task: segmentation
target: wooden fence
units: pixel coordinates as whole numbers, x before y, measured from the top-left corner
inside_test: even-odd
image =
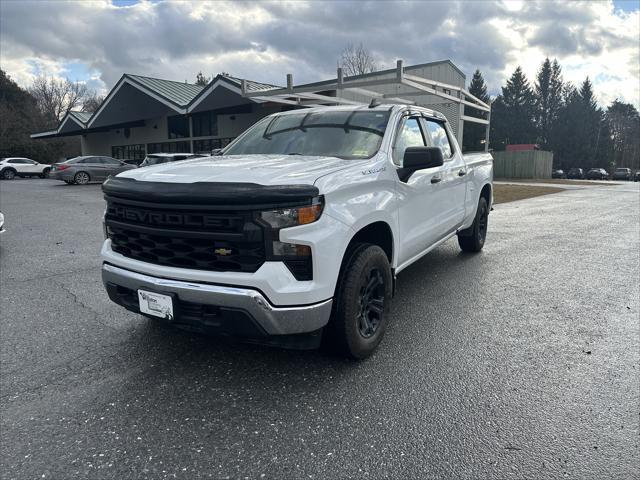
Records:
[[[529,151],[515,151],[511,152],[503,151],[497,151],[491,152],[494,159],[494,177],[499,178],[544,179],[551,178],[553,159],[553,153],[548,151],[533,150]]]

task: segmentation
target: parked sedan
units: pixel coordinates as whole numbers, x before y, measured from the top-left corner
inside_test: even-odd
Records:
[[[139,166],[142,167],[178,161],[193,158],[197,158],[207,156],[202,154],[182,153],[157,153],[155,154],[148,154]]]
[[[10,180],[16,177],[28,177],[37,176],[41,178],[44,178],[48,176],[50,169],[50,165],[46,164],[42,164],[30,159],[22,157],[8,157],[0,160],[0,178],[7,180]]]
[[[581,168],[571,168],[568,173],[567,176],[568,179],[584,179],[585,177],[584,170]]]
[[[566,179],[567,177],[566,173],[561,169],[554,169],[552,172],[552,178],[557,179]]]
[[[627,168],[616,168],[612,176],[613,181],[614,180],[625,180],[630,181],[634,178],[633,177],[631,169]]]
[[[586,177],[587,179],[594,180],[607,180],[609,179],[609,175],[607,171],[605,169],[601,168],[592,168],[587,172]]]
[[[138,168],[134,165],[130,165],[120,160],[104,156],[79,156],[61,163],[57,163],[53,165],[49,177],[64,181],[69,184],[75,184],[84,185],[94,181],[103,181],[109,176],[118,174],[123,171]]]

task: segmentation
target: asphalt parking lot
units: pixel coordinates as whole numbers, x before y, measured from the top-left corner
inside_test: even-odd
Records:
[[[234,343],[165,328],[110,303],[100,282],[101,217],[104,207],[99,185],[69,186],[55,180],[0,181],[0,208],[5,215],[7,232],[0,237],[0,336],[1,478],[319,478],[497,478],[637,478],[640,473],[640,184],[588,187],[497,206],[490,218],[487,246],[480,255],[462,255],[453,239],[401,274],[391,324],[377,354],[360,364],[333,358],[321,352],[296,352]]]

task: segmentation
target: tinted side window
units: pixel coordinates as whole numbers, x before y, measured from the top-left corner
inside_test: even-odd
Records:
[[[450,158],[453,153],[453,149],[451,145],[447,134],[443,124],[431,120],[427,120],[426,122],[432,146],[441,148],[444,158]]]
[[[102,163],[110,165],[117,165],[121,163],[117,160],[110,157],[101,157],[101,159]]]
[[[395,146],[393,152],[393,160],[396,165],[401,165],[406,148],[416,146],[425,146],[424,138],[420,126],[420,124],[417,118],[407,118],[404,122],[399,132],[395,142]]]

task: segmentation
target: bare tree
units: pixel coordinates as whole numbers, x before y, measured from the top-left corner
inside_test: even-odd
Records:
[[[200,70],[197,75],[195,84],[201,86],[207,86],[211,80],[211,77],[209,77],[205,76]]]
[[[377,68],[375,62],[371,53],[361,43],[355,47],[353,44],[349,44],[343,51],[340,58],[339,63],[343,70],[346,76],[351,76],[374,72]]]
[[[83,101],[82,106],[82,111],[92,113],[98,110],[98,109],[106,97],[99,95],[94,91],[90,91],[87,96]]]
[[[39,75],[35,79],[28,91],[36,100],[38,107],[51,127],[55,126],[69,111],[83,106],[85,101],[91,96],[95,96],[95,92],[88,89],[85,84],[78,82],[73,82],[68,79],[63,80],[43,75]]]

